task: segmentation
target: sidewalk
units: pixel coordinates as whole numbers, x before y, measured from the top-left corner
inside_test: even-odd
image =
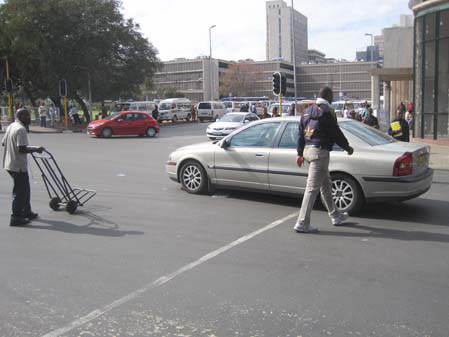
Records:
[[[38,126],[33,125],[31,126],[30,127],[30,133],[45,134],[62,133],[63,131],[62,129],[50,128],[46,128]],[[1,131],[0,129],[0,133],[4,133],[6,129],[6,127],[3,127]]]
[[[429,145],[431,150],[430,161],[430,165],[433,169],[444,170],[449,170],[449,141],[436,140],[416,138],[411,138],[411,142]]]

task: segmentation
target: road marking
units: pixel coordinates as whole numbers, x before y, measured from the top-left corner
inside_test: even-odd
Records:
[[[281,219],[277,220],[262,228],[244,236],[222,247],[207,254],[195,261],[190,263],[175,271],[164,276],[129,294],[106,305],[99,309],[97,309],[86,315],[72,322],[61,328],[57,329],[42,336],[43,337],[58,337],[93,320],[114,309],[138,297],[151,290],[168,282],[178,276],[224,253],[232,248],[237,246],[261,234],[278,226],[286,221],[298,216],[298,213],[293,213]]]

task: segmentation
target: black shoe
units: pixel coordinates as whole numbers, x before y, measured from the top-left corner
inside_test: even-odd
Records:
[[[16,218],[11,218],[10,222],[10,226],[23,226],[29,224],[30,221],[28,219],[19,217],[14,217]]]
[[[30,220],[33,220],[37,218],[38,217],[38,213],[31,212],[27,214],[26,213],[25,218],[26,218]]]

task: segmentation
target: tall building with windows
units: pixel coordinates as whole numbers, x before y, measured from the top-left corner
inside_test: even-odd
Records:
[[[286,2],[280,0],[276,1],[266,1],[267,38],[266,45],[266,56],[267,60],[280,60],[296,64],[297,65],[308,61],[308,28],[307,17],[292,8],[287,6]],[[292,34],[294,37],[294,47],[293,49]],[[293,60],[295,54],[295,63]],[[292,24],[293,17],[293,26]]]
[[[413,11],[415,16],[414,35],[414,60],[413,64],[415,119],[414,131],[416,137],[449,140],[449,0],[411,0],[408,5]]]

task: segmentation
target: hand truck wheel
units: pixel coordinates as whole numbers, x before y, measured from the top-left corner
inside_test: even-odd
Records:
[[[49,204],[50,208],[55,211],[57,211],[59,209],[61,201],[58,197],[54,197],[50,200]]]
[[[66,205],[66,211],[70,214],[74,214],[76,210],[78,205],[76,201],[72,200],[70,200]]]

